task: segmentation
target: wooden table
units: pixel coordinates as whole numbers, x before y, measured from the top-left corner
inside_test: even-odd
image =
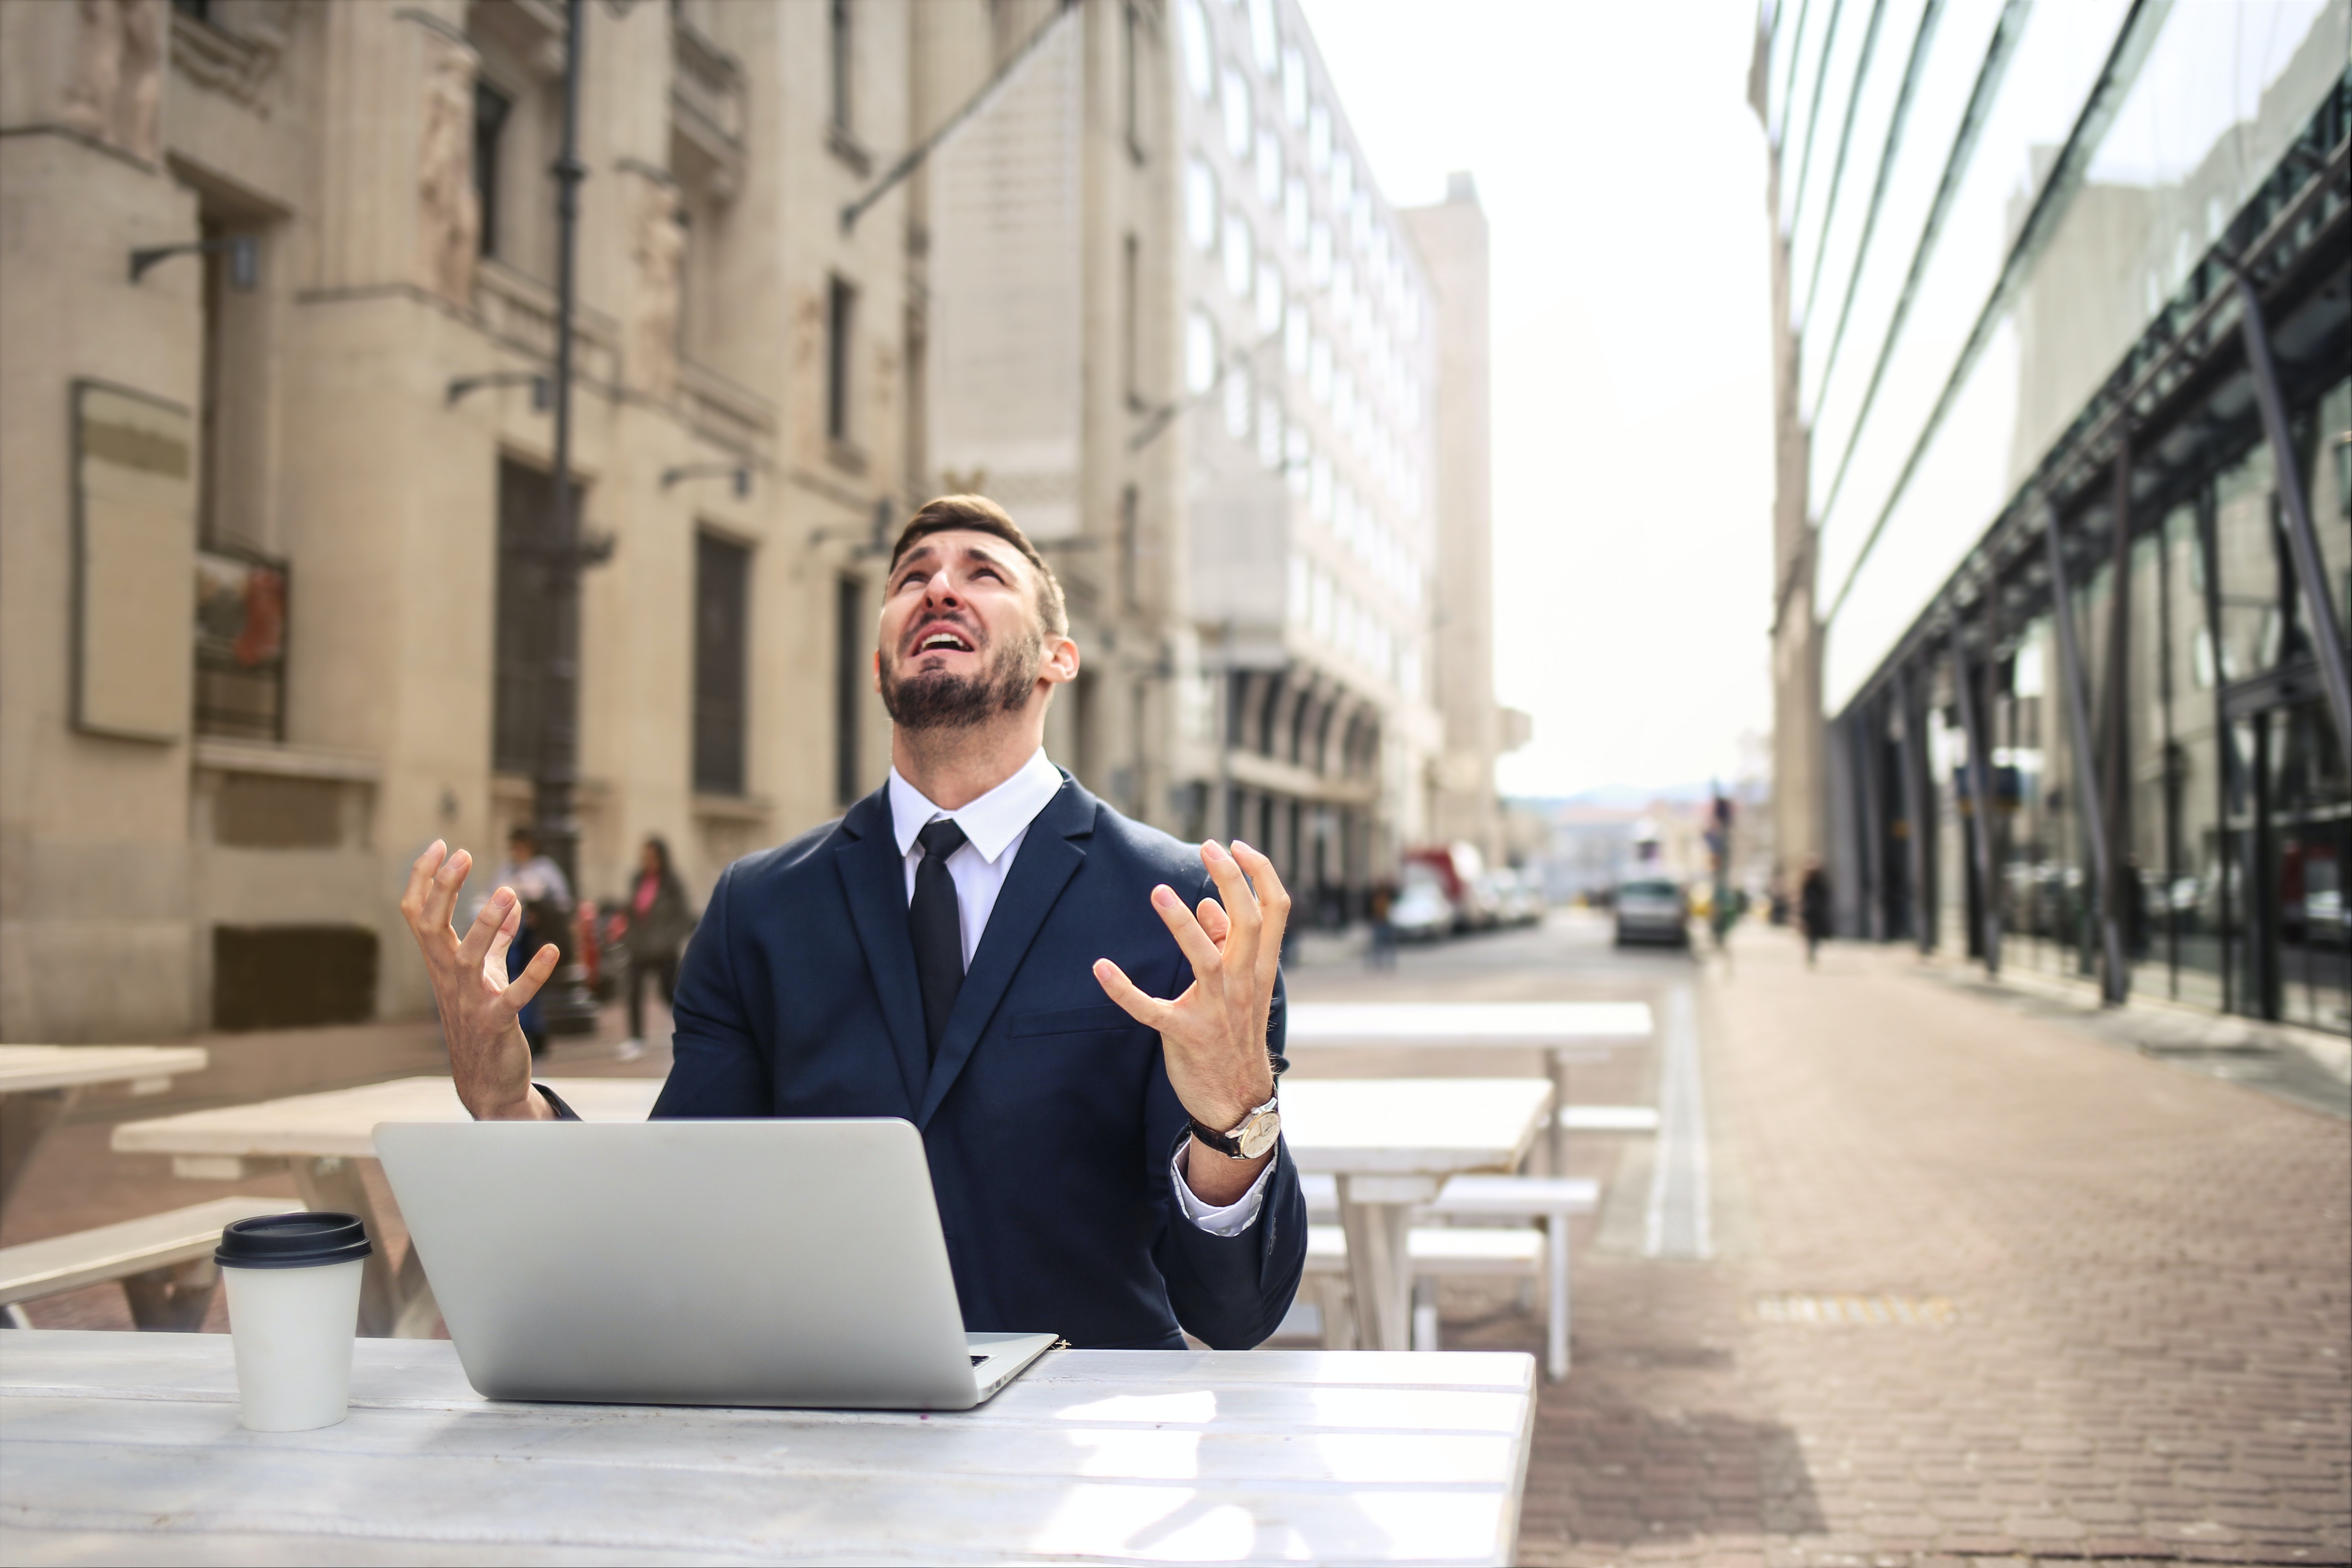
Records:
[[[1294,1160],[1302,1171],[1336,1176],[1360,1344],[1370,1350],[1403,1351],[1411,1342],[1411,1272],[1406,1236],[1412,1208],[1433,1200],[1446,1177],[1470,1172],[1507,1172],[1517,1168],[1548,1120],[1554,1096],[1550,1081],[1532,1079],[1286,1079],[1282,1089],[1283,1131]]]
[[[1604,1062],[1614,1048],[1650,1042],[1654,1026],[1650,1006],[1641,1002],[1412,1003],[1335,1004],[1300,1002],[1287,1006],[1286,1049],[1333,1047],[1437,1048],[1532,1048],[1545,1051],[1557,1113],[1548,1131],[1547,1161],[1551,1174],[1565,1174],[1565,1120],[1570,1067]]]
[[[209,1056],[200,1047],[179,1047],[0,1045],[0,1213],[4,1211],[32,1153],[65,1115],[83,1088],[101,1083],[128,1082],[133,1094],[161,1093],[168,1089],[172,1076],[205,1070]]]
[[[1070,1351],[1051,1352],[974,1412],[936,1415],[491,1403],[472,1393],[447,1342],[359,1340],[347,1421],[312,1433],[254,1434],[239,1428],[228,1337],[26,1331],[0,1336],[0,1559],[9,1563],[663,1563],[1117,1561],[1497,1563],[1511,1562],[1536,1403],[1533,1358],[1518,1353],[1406,1354]]]
[[[447,1077],[415,1077],[354,1088],[205,1110],[117,1126],[110,1145],[118,1152],[170,1154],[175,1176],[236,1181],[290,1169],[306,1207],[359,1215],[373,1236],[381,1227],[360,1163],[375,1160],[372,1131],[384,1121],[462,1121],[469,1119]],[[360,1322],[362,1334],[425,1337],[434,1331],[439,1309],[413,1247],[394,1271],[381,1247],[365,1262]],[[586,1121],[644,1121],[663,1086],[655,1079],[544,1079]]]

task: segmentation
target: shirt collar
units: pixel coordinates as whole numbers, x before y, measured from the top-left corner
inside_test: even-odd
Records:
[[[982,859],[992,865],[1050,802],[1062,786],[1063,777],[1041,746],[1021,768],[999,785],[953,813],[940,809],[892,767],[887,780],[895,837],[902,857],[910,852],[920,829],[941,816],[956,822]]]

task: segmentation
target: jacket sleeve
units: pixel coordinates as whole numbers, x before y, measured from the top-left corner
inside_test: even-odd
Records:
[[[1214,1349],[1250,1349],[1270,1337],[1292,1305],[1303,1274],[1307,1242],[1306,1202],[1286,1142],[1278,1142],[1257,1220],[1234,1237],[1215,1237],[1183,1216],[1171,1188],[1171,1162],[1179,1144],[1190,1133],[1190,1120],[1160,1068],[1155,1068],[1147,1115],[1147,1156],[1162,1194],[1163,1221],[1156,1258],[1178,1321],[1185,1330]],[[1268,1049],[1280,1071],[1286,1031],[1284,986],[1278,977],[1268,1025]]]
[[[655,1118],[747,1118],[773,1114],[773,1096],[765,1047],[752,1021],[744,990],[749,964],[737,948],[744,940],[730,900],[736,871],[730,867],[715,887],[703,920],[683,958],[673,997],[673,1066],[651,1115]]]

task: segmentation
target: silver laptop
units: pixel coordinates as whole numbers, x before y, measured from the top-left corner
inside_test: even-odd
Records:
[[[760,1406],[961,1410],[985,1401],[1057,1341],[1055,1334],[965,1332],[919,1134],[904,1120],[679,1121],[631,1123],[384,1123],[374,1130],[374,1144],[470,1384],[492,1399]]]

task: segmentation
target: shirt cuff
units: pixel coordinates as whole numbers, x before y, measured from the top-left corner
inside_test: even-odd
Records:
[[[1251,1186],[1234,1204],[1221,1207],[1209,1205],[1191,1190],[1183,1173],[1192,1142],[1188,1137],[1180,1142],[1171,1160],[1171,1178],[1180,1208],[1186,1218],[1208,1234],[1223,1237],[1237,1237],[1255,1224],[1262,1208],[1265,1187],[1276,1163],[1269,1160]]]

